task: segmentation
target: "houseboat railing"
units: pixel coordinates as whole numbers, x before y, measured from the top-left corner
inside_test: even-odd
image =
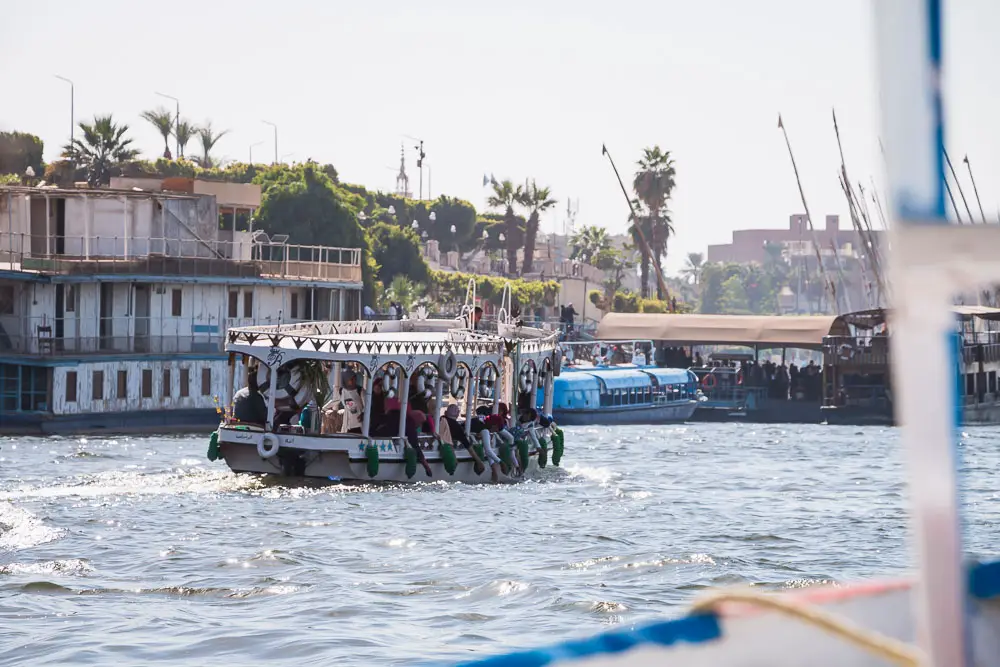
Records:
[[[10,336],[0,333],[0,356],[16,355],[46,357],[119,354],[222,354],[225,338],[221,335],[189,334],[185,335],[115,336],[63,337]]]
[[[252,241],[233,241],[197,239],[63,236],[43,236],[23,234],[8,234],[0,245],[0,266],[14,270],[38,271],[62,274],[133,274],[238,277],[263,277],[361,282],[361,253],[359,249],[307,245],[263,244]]]

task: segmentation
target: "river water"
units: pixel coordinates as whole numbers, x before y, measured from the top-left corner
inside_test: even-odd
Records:
[[[904,572],[908,566],[906,498],[897,430],[872,428],[698,424],[675,427],[569,428],[563,469],[549,467],[525,484],[497,487],[433,483],[407,487],[291,485],[230,473],[223,463],[206,461],[207,437],[0,439],[0,665],[173,664],[365,665],[446,663],[590,634],[614,626],[680,613],[691,598],[707,587],[750,583],[770,588],[794,588]],[[962,440],[970,552],[987,557],[995,541],[1000,429],[968,429]]]

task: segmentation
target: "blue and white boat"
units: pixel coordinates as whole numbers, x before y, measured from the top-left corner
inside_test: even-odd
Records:
[[[562,374],[554,380],[552,413],[557,423],[564,425],[660,424],[685,421],[691,417],[698,403],[697,377],[690,371],[684,369],[633,367],[595,367]]]

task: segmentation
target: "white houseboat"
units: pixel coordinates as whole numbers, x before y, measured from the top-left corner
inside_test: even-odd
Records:
[[[561,357],[556,333],[517,325],[502,317],[495,332],[480,331],[466,315],[457,320],[425,319],[418,315],[416,320],[313,322],[292,326],[241,327],[230,330],[226,347],[229,354],[228,390],[238,390],[244,402],[256,399],[260,408],[256,419],[240,413],[240,402],[229,408],[209,446],[209,459],[222,458],[235,471],[330,479],[340,481],[409,482],[439,480],[468,482],[511,481],[533,468],[559,463],[562,456],[562,432],[544,415],[551,410],[554,377],[559,374]],[[318,407],[327,404],[325,415],[350,409],[358,403],[353,428],[315,418]],[[506,405],[514,406],[519,418],[496,430],[482,427]],[[419,434],[411,428],[416,402],[421,423],[427,415],[436,427]],[[453,426],[465,431],[442,438],[449,410],[454,416]],[[541,417],[534,397],[543,395]]]
[[[228,328],[318,319],[352,319],[360,316],[362,283],[360,249],[287,245],[287,239],[254,232],[249,214],[260,204],[260,186],[181,179],[126,179],[110,189],[0,186],[0,430],[13,433],[211,429],[218,421],[218,399],[225,394],[226,364],[223,342]]]

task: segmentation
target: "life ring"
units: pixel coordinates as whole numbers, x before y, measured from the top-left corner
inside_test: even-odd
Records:
[[[519,376],[518,385],[519,389],[522,393],[530,390],[532,383],[531,374],[531,370],[522,370]]]
[[[383,375],[383,389],[385,396],[391,398],[397,396],[399,385],[399,377],[394,368],[390,367]]]
[[[464,388],[463,375],[456,371],[451,378],[450,389],[452,396],[457,399],[461,399],[464,394]]]
[[[440,377],[445,381],[451,381],[457,372],[457,360],[454,352],[450,349],[440,355],[438,359],[437,366]]]
[[[707,389],[711,389],[717,386],[718,381],[713,373],[707,373],[702,379],[701,383],[703,388]]]
[[[266,433],[258,443],[257,446],[257,452],[262,459],[268,459],[273,457],[278,453],[280,446],[278,439],[274,434]]]
[[[838,355],[839,359],[846,361],[850,360],[854,357],[855,351],[853,346],[848,343],[842,343],[838,348]]]

